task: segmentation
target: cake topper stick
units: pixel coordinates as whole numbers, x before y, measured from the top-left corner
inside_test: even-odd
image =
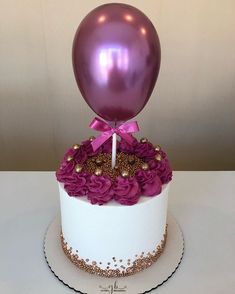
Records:
[[[112,138],[112,168],[114,168],[116,164],[116,153],[117,147],[116,149],[117,139],[117,134],[115,133],[113,133]]]

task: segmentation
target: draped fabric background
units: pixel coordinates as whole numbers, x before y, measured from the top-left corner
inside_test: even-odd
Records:
[[[152,20],[159,34],[162,50],[162,62],[157,85],[148,104],[137,118],[141,129],[138,137],[146,136],[153,142],[162,146],[168,153],[174,169],[181,170],[220,170],[235,169],[235,0],[179,0],[121,1],[138,7]],[[93,8],[108,1],[54,0],[0,0],[0,170],[55,170],[65,151],[72,144],[83,140],[95,133],[87,127],[94,115],[81,97],[74,79],[71,58],[71,48],[75,31],[82,18]]]

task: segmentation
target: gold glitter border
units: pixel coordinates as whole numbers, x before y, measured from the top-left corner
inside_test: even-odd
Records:
[[[121,266],[122,269],[110,269],[108,266],[107,269],[103,269],[98,266],[96,261],[92,261],[92,264],[88,264],[89,259],[81,259],[78,254],[72,253],[72,247],[68,247],[68,245],[64,238],[61,232],[61,242],[63,251],[72,263],[79,268],[91,274],[94,274],[105,277],[123,277],[132,275],[138,272],[140,272],[149,267],[159,258],[163,251],[166,243],[167,235],[167,224],[166,229],[162,239],[160,243],[152,253],[148,252],[145,258],[142,253],[139,258],[135,259],[132,263],[132,266],[128,259],[128,267]]]

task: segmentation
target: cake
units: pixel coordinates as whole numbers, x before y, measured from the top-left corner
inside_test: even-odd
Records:
[[[172,178],[172,171],[166,154],[159,146],[155,146],[145,138],[139,141],[133,137],[133,142],[130,146],[123,138],[117,142],[117,153],[116,166],[111,169],[111,161],[112,139],[108,140],[94,152],[92,147],[93,137],[80,144],[76,144],[67,151],[56,173],[59,186],[61,214],[61,245],[65,254],[77,267],[90,273],[108,277],[121,277],[134,274],[147,268],[155,262],[163,251],[167,236],[167,226],[166,222],[169,185]]]
[[[172,177],[172,171],[166,154],[159,146],[155,146],[144,137],[139,141],[132,135],[139,130],[137,121],[129,121],[141,111],[149,100],[158,76],[160,66],[161,52],[159,39],[156,31],[150,20],[137,8],[121,3],[110,3],[98,7],[91,11],[81,22],[74,37],[72,54],[74,74],[81,93],[87,103],[99,117],[93,120],[89,127],[101,133],[97,137],[93,137],[80,144],[76,144],[67,151],[56,174],[59,185],[61,216],[61,244],[64,252],[74,265],[87,272],[106,277],[121,277],[131,275],[146,269],[156,261],[163,252],[167,236],[167,226],[166,222],[169,185]]]

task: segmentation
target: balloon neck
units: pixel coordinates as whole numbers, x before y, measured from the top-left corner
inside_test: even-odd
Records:
[[[123,121],[107,121],[108,124],[113,128],[117,128],[125,122]]]

